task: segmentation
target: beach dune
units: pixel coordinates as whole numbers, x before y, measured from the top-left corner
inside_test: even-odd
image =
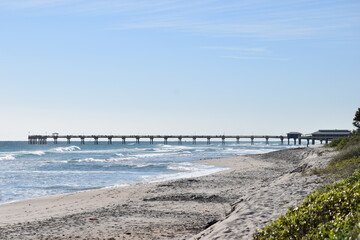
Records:
[[[241,156],[223,159],[201,160],[202,163],[226,167],[227,170],[214,174],[196,178],[189,178],[157,183],[141,184],[125,187],[115,187],[47,197],[22,201],[0,205],[0,239],[105,239],[109,240],[120,239],[251,239],[256,229],[261,228],[268,222],[286,211],[288,207],[297,205],[310,192],[324,182],[320,177],[303,174],[315,167],[324,166],[335,153],[321,147],[282,150],[265,154]]]

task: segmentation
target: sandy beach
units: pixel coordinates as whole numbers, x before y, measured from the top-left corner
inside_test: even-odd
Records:
[[[194,178],[190,178],[157,183],[135,185],[126,187],[108,188],[22,201],[0,205],[0,239],[105,239],[109,240],[128,239],[251,239],[255,230],[262,227],[268,222],[286,211],[289,207],[297,205],[310,192],[322,184],[324,180],[316,176],[306,175],[312,168],[324,166],[335,153],[327,149],[318,147],[281,150],[265,154],[241,156],[223,159],[201,160],[203,163],[225,167],[229,169],[215,174]]]

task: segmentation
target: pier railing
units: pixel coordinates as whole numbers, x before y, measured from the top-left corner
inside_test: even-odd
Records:
[[[79,139],[81,144],[85,144],[85,140],[88,139],[93,140],[94,144],[98,144],[100,140],[105,140],[108,144],[112,144],[114,140],[119,139],[122,144],[126,144],[126,140],[132,139],[136,141],[139,145],[141,139],[147,139],[151,145],[154,143],[154,139],[162,139],[165,145],[167,144],[169,139],[173,139],[177,140],[181,145],[184,139],[191,139],[193,144],[197,144],[196,143],[198,139],[206,139],[207,144],[211,144],[211,140],[216,139],[222,140],[221,141],[224,145],[227,139],[232,139],[236,140],[236,143],[240,143],[240,139],[249,139],[253,145],[256,139],[264,139],[267,145],[270,139],[276,139],[281,141],[281,144],[284,144],[284,139],[288,139],[288,144],[290,144],[290,139],[293,139],[296,146],[298,140],[298,143],[301,144],[301,138],[290,138],[286,136],[278,135],[28,135],[28,144],[48,144],[48,139],[52,139],[54,144],[58,144],[58,140],[64,139],[69,145],[73,139]]]

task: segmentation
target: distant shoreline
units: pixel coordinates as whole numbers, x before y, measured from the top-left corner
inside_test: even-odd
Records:
[[[140,184],[123,187],[105,188],[19,201],[0,205],[0,239],[15,239],[21,235],[21,239],[45,239],[49,237],[88,239],[136,239],[142,237],[146,239],[187,239],[197,235],[192,239],[211,238],[217,236],[223,239],[248,239],[256,229],[297,203],[311,191],[322,184],[322,180],[315,176],[301,177],[301,171],[325,164],[333,153],[323,148],[296,148],[277,151],[264,154],[241,156],[222,159],[200,160],[199,162],[228,168],[228,170],[196,178],[188,178],[156,183]]]

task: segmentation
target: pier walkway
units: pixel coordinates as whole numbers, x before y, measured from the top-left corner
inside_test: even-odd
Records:
[[[236,143],[240,143],[240,139],[249,139],[253,145],[256,138],[257,139],[264,139],[267,145],[270,139],[277,139],[281,141],[281,144],[284,144],[284,139],[288,139],[288,144],[290,144],[290,139],[294,139],[294,144],[295,146],[298,140],[299,145],[302,141],[298,138],[290,138],[286,136],[262,135],[59,135],[55,134],[51,135],[28,135],[28,144],[47,144],[48,139],[52,139],[54,144],[58,144],[58,140],[63,139],[69,144],[75,139],[79,139],[81,144],[85,144],[85,139],[93,140],[94,144],[98,144],[101,139],[105,140],[108,144],[112,144],[114,140],[119,139],[122,144],[126,144],[127,140],[131,139],[135,140],[138,145],[141,139],[147,139],[151,145],[154,143],[154,139],[162,139],[165,145],[167,144],[169,139],[173,139],[177,140],[179,144],[182,144],[183,140],[186,139],[192,140],[193,145],[194,143],[195,145],[198,139],[202,139],[206,140],[207,144],[210,144],[212,139],[217,139],[221,140],[222,144],[225,144],[225,140],[230,139],[236,140]]]

